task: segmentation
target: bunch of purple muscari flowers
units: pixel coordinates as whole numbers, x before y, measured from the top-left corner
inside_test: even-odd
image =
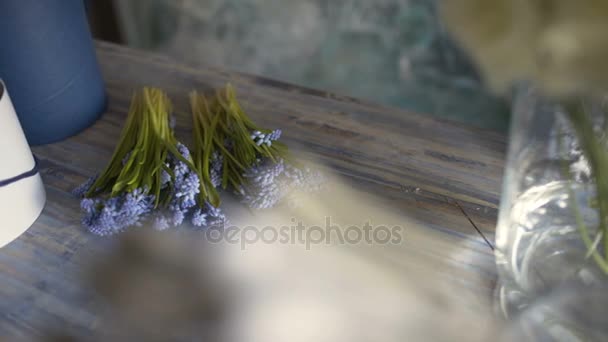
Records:
[[[285,200],[289,206],[297,206],[297,200],[295,195],[299,192],[312,192],[322,190],[325,179],[320,172],[314,171],[307,167],[299,168],[285,161],[284,159],[278,158],[274,161],[268,158],[258,159],[256,164],[246,171],[243,175],[245,182],[236,192],[242,197],[242,202],[253,209],[269,209],[279,204]],[[258,131],[254,131],[251,136],[258,146],[265,144],[269,146],[281,136],[281,130],[276,130],[268,134],[264,134]]]
[[[199,227],[203,227],[223,223],[225,218],[221,210],[206,202],[201,205],[196,201],[200,190],[200,180],[196,172],[183,162],[172,155],[168,155],[165,165],[173,172],[173,177],[167,172],[163,170],[161,176],[162,191],[170,191],[170,202],[163,208],[155,208],[155,196],[150,194],[147,188],[138,189],[132,192],[105,199],[101,198],[83,198],[80,203],[84,214],[82,224],[91,232],[97,235],[106,236],[119,233],[131,226],[139,226],[146,220],[151,218],[156,229],[161,230],[182,225],[189,216],[193,225]],[[93,184],[97,177],[93,177],[73,191],[76,196],[83,197]],[[217,179],[221,179],[220,173],[221,167],[221,158],[215,158],[212,164],[212,172],[218,173]],[[190,159],[190,153],[187,147],[182,144],[178,143],[177,147],[180,154],[186,159]]]
[[[154,227],[158,230],[163,230],[182,225],[184,221],[187,217],[191,216],[191,221],[194,226],[201,227],[224,222],[225,218],[220,210],[207,202],[205,202],[200,208],[197,202],[197,197],[200,192],[200,180],[198,174],[185,163],[171,155],[167,164],[174,174],[174,178],[171,189],[167,189],[172,193],[171,200],[166,209],[157,214],[154,220]],[[191,158],[190,152],[185,145],[178,143],[177,149],[183,158],[190,160]],[[215,164],[212,160],[211,171],[217,169],[217,162],[221,165],[221,161],[215,159]]]
[[[147,194],[147,189],[137,189],[130,193],[112,197],[106,200],[100,199],[83,198],[81,202],[81,208],[84,213],[82,224],[92,233],[102,236],[112,235],[123,231],[130,226],[139,226],[146,215],[153,211],[154,206],[155,196]]]
[[[138,226],[147,220],[151,221],[155,229],[163,230],[182,225],[188,218],[195,227],[205,227],[226,223],[226,218],[220,209],[199,198],[200,190],[200,179],[198,173],[178,158],[169,153],[164,166],[172,172],[163,170],[161,174],[161,190],[163,194],[169,194],[168,204],[157,208],[155,198],[146,187],[110,198],[82,198],[81,205],[84,215],[82,223],[92,233],[103,236],[112,235],[123,231],[131,226]],[[236,191],[242,198],[243,203],[253,209],[269,209],[284,201],[289,205],[296,205],[294,194],[298,192],[309,192],[321,190],[326,179],[321,174],[308,168],[299,168],[281,158],[259,158],[255,164],[242,175],[245,181]],[[209,171],[212,185],[217,188],[222,185],[223,155],[215,150],[211,156]],[[281,137],[281,130],[276,130],[266,134],[256,130],[251,133],[251,139],[259,146],[270,146]],[[83,197],[95,182],[96,176],[74,190],[74,194]],[[191,153],[185,145],[178,143],[177,150],[184,159],[191,160]],[[226,141],[226,148],[231,149],[231,141]]]

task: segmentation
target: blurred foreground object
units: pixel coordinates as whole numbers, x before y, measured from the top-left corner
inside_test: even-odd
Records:
[[[393,267],[375,261],[374,255],[387,246],[368,244],[342,244],[335,241],[310,245],[306,242],[268,243],[261,240],[249,243],[209,242],[199,233],[185,232],[181,234],[162,233],[125,236],[116,251],[92,270],[92,284],[112,306],[109,316],[127,329],[132,336],[162,339],[204,336],[222,341],[332,341],[400,341],[404,339],[420,341],[487,341],[500,333],[488,313],[471,309],[474,297],[457,284],[448,284],[435,281],[423,259],[418,261],[419,268],[406,273],[396,272]],[[412,223],[406,218],[384,208],[378,200],[336,184],[331,194],[322,197],[303,196],[300,209],[291,212],[279,211],[253,216],[242,210],[239,220],[233,222],[234,227],[279,227],[293,224],[294,219],[307,227],[321,223],[330,213],[335,225],[344,231],[344,227],[370,220],[389,226],[400,225],[403,229],[403,239],[407,239]]]
[[[538,1],[516,0],[498,0],[494,1],[474,0],[444,0],[443,13],[449,27],[477,61],[487,79],[495,90],[503,92],[515,81],[534,80],[544,93],[552,96],[565,97],[575,94],[604,92],[608,90],[608,67],[605,62],[608,58],[608,39],[604,36],[608,29],[608,2],[601,0],[583,0],[579,1],[559,0]]]
[[[188,231],[155,232],[147,230],[125,234],[110,255],[94,265],[87,280],[110,305],[101,322],[107,332],[103,337],[118,341],[136,340],[157,341],[188,341],[197,340],[234,342],[313,341],[323,342],[388,341],[546,341],[546,336],[571,337],[582,327],[604,329],[603,314],[589,321],[589,312],[600,313],[604,297],[601,291],[559,291],[545,298],[522,315],[523,322],[517,321],[507,326],[495,320],[490,312],[478,308],[478,300],[459,283],[445,283],[435,277],[429,263],[423,259],[414,260],[417,267],[408,268],[406,272],[396,272],[394,265],[380,263],[381,249],[393,247],[361,243],[357,244],[317,243],[310,245],[306,242],[270,243],[263,240],[233,243],[224,235],[222,241],[208,239],[211,235]],[[404,240],[416,233],[412,222],[372,198],[339,184],[330,196],[301,198],[302,207],[294,212],[280,211],[252,216],[241,210],[242,221],[233,222],[240,238],[246,238],[246,227],[278,227],[292,224],[294,219],[307,227],[318,224],[331,212],[336,227],[345,227],[367,219],[388,225],[399,224],[404,230]],[[591,310],[581,314],[576,311],[581,300]],[[570,321],[581,325],[567,326]]]

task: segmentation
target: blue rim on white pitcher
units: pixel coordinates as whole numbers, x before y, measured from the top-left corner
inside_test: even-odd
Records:
[[[0,78],[0,158],[1,162],[0,167],[0,248],[14,240],[27,230],[36,220],[40,216],[46,201],[46,193],[39,173],[37,169],[37,163],[31,151],[16,114],[4,82]]]

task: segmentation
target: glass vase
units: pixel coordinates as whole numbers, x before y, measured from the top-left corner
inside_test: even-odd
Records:
[[[560,288],[537,300],[529,306],[516,318],[510,321],[504,331],[505,338],[499,340],[505,342],[526,341],[559,342],[563,341],[574,342],[602,342],[608,340],[608,315],[604,315],[608,304],[608,296],[605,295],[608,288],[600,286],[591,288],[582,288],[578,286],[561,286]]]
[[[550,295],[564,286],[582,291],[606,285],[606,271],[598,262],[597,257],[604,258],[606,254],[605,241],[600,225],[596,186],[586,150],[581,147],[580,133],[572,124],[571,117],[564,108],[542,98],[533,87],[522,87],[516,91],[503,190],[496,236],[496,253],[500,282],[497,292],[501,309],[506,316],[514,316],[539,299]],[[589,101],[581,106],[593,130],[583,139],[591,139],[603,146],[602,153],[608,153],[606,138],[608,127],[604,105],[601,101]]]

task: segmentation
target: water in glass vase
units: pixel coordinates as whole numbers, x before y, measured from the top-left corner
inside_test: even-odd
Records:
[[[594,260],[596,254],[605,256],[605,247],[598,229],[599,225],[596,190],[587,161],[579,146],[578,140],[562,111],[557,107],[545,102],[530,88],[518,93],[515,105],[511,136],[496,239],[497,250],[496,255],[500,279],[498,291],[500,307],[505,315],[514,316],[539,299],[564,286],[582,289],[606,283],[606,274]],[[590,107],[590,112],[597,123],[598,140],[605,136],[603,112]]]
[[[502,283],[501,293],[503,309],[506,313],[520,311],[536,298],[547,294],[561,283],[579,281],[586,286],[601,281],[603,274],[590,260],[587,249],[583,241],[574,211],[578,211],[588,230],[593,233],[597,230],[597,211],[590,204],[595,192],[586,185],[574,184],[567,181],[554,181],[549,183],[530,188],[520,195],[514,202],[510,213],[509,226],[503,228],[511,231],[508,243],[497,251],[497,263],[501,274],[509,274],[508,281]]]

